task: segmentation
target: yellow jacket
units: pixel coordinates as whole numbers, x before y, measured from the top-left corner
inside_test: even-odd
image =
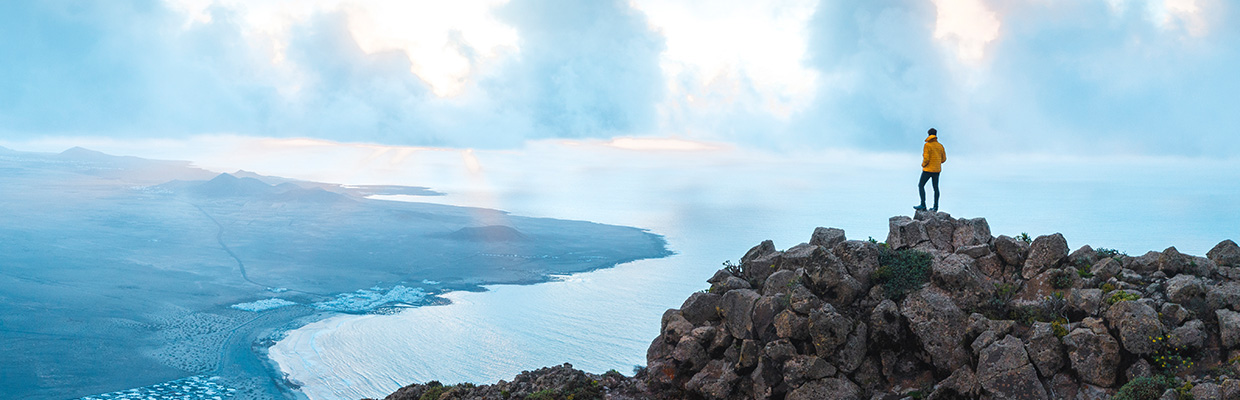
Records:
[[[941,172],[941,166],[947,159],[944,148],[937,140],[937,136],[931,135],[926,138],[926,143],[923,148],[923,161],[922,163],[923,171],[936,173]]]

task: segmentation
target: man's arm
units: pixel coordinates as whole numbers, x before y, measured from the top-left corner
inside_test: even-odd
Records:
[[[929,163],[931,152],[931,147],[928,143],[923,146],[923,160],[921,164],[922,167],[927,167]]]
[[[942,158],[941,162],[944,163],[947,161],[947,157],[946,155],[945,148],[940,145],[940,151]]]

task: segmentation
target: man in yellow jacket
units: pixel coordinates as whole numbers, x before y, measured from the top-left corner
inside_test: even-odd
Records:
[[[934,190],[934,207],[930,209],[937,212],[939,201],[939,177],[941,170],[941,164],[946,162],[947,159],[944,148],[937,140],[937,133],[936,129],[930,128],[923,149],[922,173],[919,182],[919,192],[921,201],[920,205],[913,208],[916,210],[926,210],[926,200],[925,185],[928,180],[932,181],[932,185]]]

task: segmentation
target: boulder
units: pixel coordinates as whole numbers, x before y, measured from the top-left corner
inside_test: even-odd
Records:
[[[1068,255],[1068,262],[1073,264],[1082,266],[1087,265],[1091,265],[1097,262],[1097,253],[1090,245],[1084,245]]]
[[[1072,289],[1066,298],[1067,302],[1067,306],[1086,315],[1097,315],[1103,304],[1103,291],[1100,289]]]
[[[1223,347],[1228,348],[1233,348],[1240,344],[1240,313],[1224,309],[1215,311],[1219,326],[1220,332],[1220,340]]]
[[[705,324],[706,322],[718,320],[720,316],[718,310],[721,296],[713,293],[695,292],[683,303],[680,310],[685,319],[696,326]]]
[[[776,316],[774,323],[777,337],[799,340],[806,340],[808,337],[808,318],[800,315],[792,310],[785,310]]]
[[[1181,253],[1173,246],[1160,253],[1157,262],[1158,270],[1163,272],[1168,276],[1174,276],[1182,272],[1190,272],[1190,265],[1191,257],[1185,255]]]
[[[682,367],[691,371],[696,371],[704,368],[706,363],[710,360],[705,349],[696,338],[689,336],[685,336],[678,343],[672,353],[672,358],[681,363]]]
[[[993,280],[1002,281],[1009,275],[1009,271],[1005,271],[1003,262],[999,255],[994,253],[981,257],[976,260],[975,265],[977,270]]]
[[[696,393],[707,399],[725,399],[731,394],[737,382],[740,378],[724,360],[713,360],[706,365],[703,369],[696,374],[685,384],[685,388],[691,392]]]
[[[959,254],[952,254],[944,258],[935,260],[932,264],[931,279],[941,288],[953,294],[954,299],[958,306],[967,309],[976,307],[985,300],[991,298],[994,292],[994,285],[982,274],[975,269],[975,260],[967,256]]]
[[[947,378],[940,382],[926,399],[929,400],[940,400],[964,398],[975,398],[978,396],[980,387],[977,377],[972,368],[965,366],[955,371]]]
[[[1168,343],[1173,346],[1190,351],[1196,351],[1204,347],[1206,336],[1205,329],[1205,325],[1203,321],[1194,319],[1177,328],[1173,329],[1168,336]]]
[[[1039,274],[1046,269],[1058,266],[1068,256],[1068,248],[1067,243],[1062,234],[1057,233],[1050,235],[1045,235],[1037,237],[1030,246],[1029,254],[1023,266],[1022,275],[1025,279],[1031,279]]]
[[[739,277],[729,275],[721,280],[713,283],[709,291],[711,293],[723,295],[733,290],[742,289],[747,289],[751,288],[750,283],[746,280]]]
[[[735,370],[747,370],[756,366],[760,358],[761,349],[760,345],[756,340],[746,339],[741,342],[735,364]]]
[[[1134,271],[1141,274],[1153,272],[1158,269],[1158,259],[1161,254],[1154,251],[1150,251],[1143,255],[1138,257],[1127,257],[1123,258],[1123,267]]]
[[[838,258],[824,252],[823,261],[806,269],[809,281],[809,286],[813,292],[829,303],[840,305],[849,305],[860,295],[864,294],[866,288],[849,273],[846,267]]]
[[[836,356],[833,360],[839,369],[843,372],[850,373],[857,369],[863,360],[867,350],[867,327],[865,323],[858,321],[846,341],[837,352]]]
[[[890,347],[902,342],[904,338],[903,318],[898,307],[895,302],[889,299],[885,299],[872,309],[869,319],[870,340],[879,346]]]
[[[853,324],[851,320],[828,307],[811,312],[809,319],[809,334],[818,357],[830,358],[834,356],[837,349],[847,341],[849,335],[853,330]]]
[[[775,272],[768,276],[762,287],[762,294],[766,296],[773,296],[781,294],[787,294],[791,292],[795,285],[801,283],[802,278],[798,271],[805,272],[802,269],[792,270],[783,269]]]
[[[724,321],[731,335],[739,339],[748,339],[753,337],[753,323],[752,316],[757,301],[761,296],[755,291],[748,289],[739,289],[730,291],[723,295],[720,301],[720,307]]]
[[[966,316],[952,300],[950,294],[932,286],[928,286],[908,295],[903,301],[900,308],[902,314],[908,321],[910,328],[930,358],[931,364],[943,371],[952,371],[970,363],[972,357],[964,344],[964,336]]]
[[[1116,381],[1116,373],[1120,362],[1119,345],[1099,320],[1092,318],[1085,318],[1080,325],[1063,338],[1063,343],[1067,346],[1070,364],[1082,381],[1102,387],[1111,387]]]
[[[772,361],[777,365],[782,365],[787,360],[797,354],[797,348],[787,339],[779,339],[768,343],[764,346],[762,354],[765,358]]]
[[[886,242],[889,247],[895,250],[913,247],[923,242],[929,241],[930,238],[927,232],[925,225],[922,221],[912,219],[905,216],[898,216],[889,218],[889,233]]]
[[[761,257],[777,253],[778,252],[772,240],[766,240],[748,250],[741,260],[742,264],[746,262],[754,260]]]
[[[821,358],[815,356],[798,354],[793,356],[785,361],[783,365],[784,377],[784,381],[791,387],[799,387],[805,382],[824,378],[835,375],[837,370],[836,368]]]
[[[1174,303],[1187,304],[1192,300],[1196,298],[1205,296],[1205,286],[1201,278],[1191,275],[1185,274],[1181,274],[1167,280],[1164,284],[1166,294],[1168,299]]]
[[[1160,313],[1165,320],[1170,322],[1171,324],[1178,325],[1192,317],[1191,312],[1179,304],[1173,303],[1164,303],[1160,309]]]
[[[1118,275],[1123,268],[1122,266],[1122,262],[1112,258],[1106,258],[1093,265],[1090,271],[1098,282],[1104,282]]]
[[[1112,305],[1105,314],[1111,327],[1118,332],[1121,343],[1126,350],[1132,353],[1141,355],[1150,354],[1157,350],[1158,346],[1152,339],[1162,336],[1165,330],[1155,309],[1143,302],[1135,301],[1122,301]]]
[[[846,241],[845,231],[837,228],[831,228],[817,227],[813,232],[809,244],[824,247],[829,249],[842,242]]]
[[[956,229],[955,220],[948,218],[928,218],[923,221],[929,240],[928,242],[922,244],[928,244],[935,250],[945,252],[953,252],[955,249],[953,245],[953,236]]]
[[[983,390],[995,399],[1048,399],[1047,395],[1026,353],[1024,344],[1016,337],[1009,335],[1001,340],[995,342],[983,349],[980,354],[978,360],[977,378]]]
[[[682,337],[690,333],[694,327],[683,315],[680,310],[668,309],[663,315],[661,319],[661,327],[662,325],[661,335],[667,343],[672,344],[678,343]]]
[[[790,295],[790,308],[798,313],[805,315],[809,314],[813,310],[822,307],[825,303],[809,289],[802,285],[795,285]]]
[[[956,254],[961,254],[974,259],[978,259],[993,254],[989,245],[981,244],[977,245],[956,247]]]
[[[1006,264],[1011,265],[1020,266],[1025,263],[1030,247],[1029,243],[1005,235],[1001,235],[994,240],[995,250]]]
[[[847,379],[843,378],[825,378],[807,382],[789,393],[785,400],[816,400],[827,399],[850,400],[861,400],[862,393],[860,387]]]
[[[1210,250],[1207,254],[1207,258],[1220,267],[1226,266],[1229,267],[1240,267],[1240,247],[1233,241],[1229,239],[1219,243]]]
[[[871,284],[871,277],[879,266],[879,245],[867,241],[848,240],[835,245],[832,249],[833,254],[845,265],[849,273],[867,289]]]
[[[1240,310],[1240,282],[1227,281],[1206,288],[1206,305],[1213,309],[1227,308],[1233,310]]]
[[[786,297],[762,296],[755,302],[752,317],[752,326],[754,337],[764,341],[774,340],[776,337],[776,332],[773,324],[776,316],[785,309]]]
[[[1140,358],[1130,366],[1125,372],[1126,379],[1130,381],[1139,377],[1148,377],[1153,376],[1154,370],[1151,364],[1143,358]]]
[[[1029,357],[1039,374],[1044,377],[1051,378],[1063,367],[1065,360],[1062,343],[1054,333],[1051,324],[1042,322],[1035,323],[1025,346]]]
[[[988,223],[985,218],[979,218],[967,219],[961,218],[956,220],[956,226],[952,235],[952,246],[957,249],[967,246],[971,246],[988,245],[993,240]]]
[[[1208,382],[1202,382],[1193,386],[1189,393],[1193,399],[1212,400],[1222,399],[1222,391],[1220,386],[1214,383]]]

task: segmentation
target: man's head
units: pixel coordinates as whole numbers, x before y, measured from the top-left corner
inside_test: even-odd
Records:
[[[937,130],[934,128],[930,128],[928,131],[928,135],[935,136],[937,136]]]

